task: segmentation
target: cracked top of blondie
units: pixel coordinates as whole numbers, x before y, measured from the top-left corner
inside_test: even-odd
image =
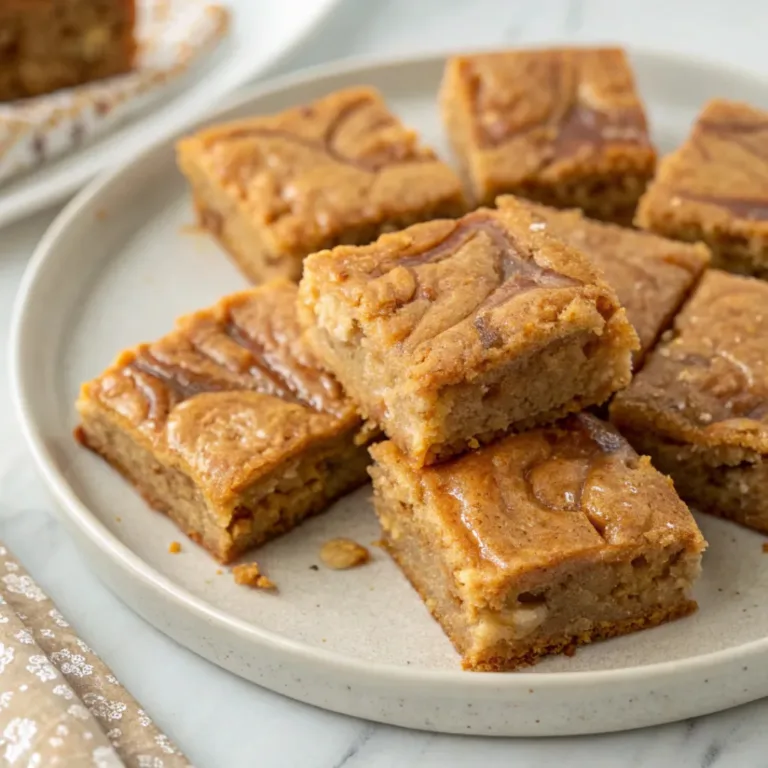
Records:
[[[636,362],[649,350],[676,310],[708,265],[710,258],[709,250],[702,244],[687,244],[639,231],[591,220],[585,217],[577,210],[563,211],[532,203],[527,203],[536,217],[546,224],[548,232],[582,251],[593,260],[603,272],[607,281],[614,289],[640,339],[642,349],[636,356]],[[496,202],[502,210],[509,204],[509,197],[500,197]]]
[[[454,101],[453,109],[461,109],[469,123],[473,152],[488,156],[481,172],[492,178],[502,176],[506,182],[521,181],[534,174],[555,179],[586,162],[630,170],[652,168],[656,156],[649,140],[645,115],[626,56],[621,49],[563,49],[513,51],[454,57],[447,64],[441,95],[444,106]]]
[[[551,237],[524,204],[512,202],[504,211],[479,209],[456,221],[440,220],[419,224],[397,233],[384,235],[371,245],[358,247],[341,246],[308,257],[300,290],[300,313],[306,313],[304,319],[344,342],[356,344],[362,340],[387,354],[388,364],[423,387],[441,386],[469,379],[504,360],[544,348],[580,331],[593,340],[610,333],[623,340],[628,354],[638,341],[612,289],[607,285],[588,259],[580,252]]]
[[[686,505],[678,498],[670,479],[655,470],[647,457],[640,457],[612,426],[586,413],[568,417],[553,425],[513,435],[444,464],[409,473],[416,502],[429,508],[438,519],[442,546],[465,587],[474,579],[478,586],[495,584],[497,580],[554,567],[575,557],[611,558],[611,550],[678,545],[701,550],[704,541]],[[385,466],[406,461],[392,442],[385,442],[371,447],[371,455]]]
[[[107,410],[109,417],[166,463],[181,465],[207,494],[218,500],[237,494],[254,479],[279,463],[311,446],[317,438],[328,438],[355,427],[359,422],[353,405],[330,374],[321,371],[302,340],[295,315],[296,286],[284,280],[226,297],[215,306],[179,319],[175,331],[155,342],[122,353],[105,373],[82,386],[77,408]]]
[[[326,243],[335,237],[342,238],[348,228],[424,210],[428,205],[454,201],[457,215],[465,208],[459,177],[392,114],[376,89],[359,87],[336,92],[310,104],[293,108],[272,116],[255,117],[207,129],[179,142],[179,152],[193,154],[210,179],[226,189],[239,205],[247,209],[254,223],[268,231],[278,250],[311,252],[313,243]]]
[[[611,408],[612,417],[622,426],[645,429],[660,433],[673,440],[711,447],[726,447],[768,453],[768,359],[765,354],[768,335],[768,283],[757,279],[733,275],[716,270],[708,270],[696,292],[676,319],[674,328],[649,357],[645,366],[627,389],[618,394]]]

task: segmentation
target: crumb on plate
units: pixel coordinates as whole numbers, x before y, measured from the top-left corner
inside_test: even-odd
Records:
[[[369,561],[370,554],[367,548],[350,539],[344,538],[336,538],[325,542],[320,551],[320,559],[326,567],[335,570],[343,570],[359,566]]]
[[[168,552],[172,554],[177,554],[181,552],[181,544],[177,541],[172,541],[169,545]]]
[[[276,584],[270,579],[262,574],[258,564],[254,562],[234,566],[232,570],[236,584],[243,585],[258,589],[271,590],[276,589]]]

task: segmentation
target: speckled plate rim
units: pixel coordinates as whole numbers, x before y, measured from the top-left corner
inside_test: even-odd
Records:
[[[171,151],[172,143],[164,137],[114,171],[94,180],[71,201],[41,239],[22,281],[13,310],[9,352],[11,392],[25,438],[42,477],[62,509],[69,530],[92,557],[97,574],[134,610],[180,643],[234,673],[289,696],[328,709],[373,720],[427,730],[507,736],[537,736],[597,733],[641,727],[707,714],[768,696],[768,637],[723,650],[677,660],[619,669],[541,674],[528,672],[474,674],[460,671],[409,668],[348,657],[300,642],[230,616],[162,576],[107,530],[75,494],[46,444],[27,390],[36,369],[30,335],[32,318],[40,311],[35,299],[38,285],[57,256],[57,242],[82,216],[93,215],[104,192],[121,182],[135,164],[146,162],[154,153]],[[374,70],[434,64],[455,51],[416,57],[352,60],[313,68],[277,79],[242,94],[194,125],[207,123],[216,116],[294,86],[318,83],[337,76]],[[529,708],[541,716],[541,728],[528,719],[521,727],[489,727],[487,731],[466,730],[444,718],[417,715],[425,701],[444,703],[448,718],[455,716],[450,706],[462,697]],[[297,684],[276,681],[273,669],[268,676],[244,671],[229,659],[233,649],[211,651],[209,635],[198,642],[188,632],[168,625],[166,610],[187,615],[193,628],[210,630],[219,642],[226,634],[236,647],[242,642],[264,654],[268,664],[287,665]],[[753,73],[697,57],[630,47],[632,58],[654,66],[694,68],[702,78],[715,71],[748,81],[768,94],[768,81]],[[585,691],[603,702],[591,717],[583,714],[571,725],[546,715],[551,706],[582,707]],[[610,716],[610,702],[631,693],[637,703],[637,717],[630,722]],[[370,691],[374,699],[399,697],[401,716],[382,703],[370,706],[364,699]],[[311,685],[325,685],[325,693],[306,692],[295,670],[316,678]],[[729,683],[750,668],[750,691]],[[654,704],[675,696],[683,702],[657,709]],[[702,681],[718,694],[705,696]],[[765,674],[755,675],[751,665],[759,665]],[[415,707],[402,707],[406,699],[414,701]],[[142,602],[151,598],[158,601],[155,606]]]

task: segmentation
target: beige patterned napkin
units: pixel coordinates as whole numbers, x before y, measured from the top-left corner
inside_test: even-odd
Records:
[[[226,34],[229,18],[226,8],[201,0],[137,0],[137,33],[139,44],[137,67],[131,74],[39,97],[0,105],[0,183],[10,177],[69,151],[93,137],[105,132],[164,95],[193,64],[216,45]]]
[[[61,766],[92,766],[96,768],[127,766],[134,768],[187,768],[191,765],[183,755],[156,726],[95,653],[73,631],[52,602],[6,549],[0,545],[0,761],[3,765],[42,768]]]

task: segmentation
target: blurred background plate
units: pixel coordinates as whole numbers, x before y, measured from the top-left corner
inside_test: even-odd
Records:
[[[184,124],[203,114],[224,96],[275,64],[309,36],[340,0],[216,0],[231,9],[232,17],[228,36],[212,55],[207,57],[184,78],[168,99],[155,103],[144,113],[78,150],[0,186],[0,227],[8,223],[66,198],[103,170],[114,167],[150,143],[175,132]]]

